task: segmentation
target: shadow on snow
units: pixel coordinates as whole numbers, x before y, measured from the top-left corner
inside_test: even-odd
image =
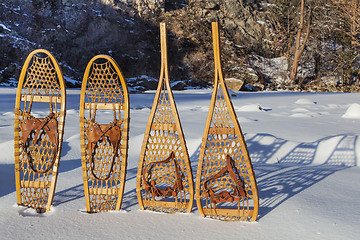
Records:
[[[247,140],[248,149],[250,153],[257,181],[260,200],[259,211],[259,220],[282,203],[304,190],[308,188],[336,172],[349,167],[357,165],[357,155],[356,148],[358,140],[358,136],[348,135],[342,135],[327,137],[314,142],[306,143],[296,143],[275,137],[268,134],[257,134]]]
[[[358,136],[348,135],[342,135],[327,137],[311,143],[297,143],[278,138],[268,134],[256,134],[246,141],[251,158],[257,182],[259,197],[259,220],[282,203],[304,190],[308,188],[336,172],[352,166],[356,166],[358,159],[356,151],[359,139]],[[198,161],[200,150],[200,145],[190,159],[195,182]],[[196,201],[194,201],[193,211],[197,210]]]

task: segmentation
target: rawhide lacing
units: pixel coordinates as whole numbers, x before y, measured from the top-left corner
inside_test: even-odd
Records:
[[[52,167],[55,161],[58,150],[58,123],[56,118],[56,114],[53,111],[52,107],[52,103],[50,101],[50,109],[51,113],[44,118],[36,118],[30,114],[32,102],[31,100],[28,110],[23,112],[25,119],[21,123],[22,140],[22,144],[21,144],[23,148],[28,161],[29,166],[34,172],[39,173],[45,173],[49,171]],[[38,144],[41,139],[41,134],[47,134],[49,138],[52,148],[53,146],[52,154],[52,158],[51,162],[48,167],[44,170],[37,170],[34,166],[34,161],[29,152],[29,147],[31,142],[34,144]],[[31,133],[35,133],[34,137],[31,140]]]
[[[170,156],[166,159],[161,161],[151,163],[144,168],[142,176],[145,187],[145,190],[150,192],[153,197],[160,197],[165,198],[171,196],[176,197],[179,192],[183,190],[182,179],[182,175],[180,171],[179,167],[174,155],[174,152],[171,152]],[[157,164],[163,164],[168,163],[172,160],[173,160],[175,169],[175,181],[173,186],[172,187],[168,186],[164,189],[154,186],[156,185],[155,181],[151,181],[150,177],[149,178],[149,180],[146,180],[146,173],[149,172],[149,176],[150,176],[151,176],[151,172],[154,165]]]
[[[89,122],[89,127],[87,135],[89,153],[90,157],[90,165],[91,171],[94,177],[99,180],[107,180],[110,176],[113,170],[113,167],[115,164],[116,157],[118,156],[118,150],[121,139],[121,127],[119,126],[120,122],[116,118],[115,109],[114,111],[114,120],[108,124],[98,124],[95,120],[95,112],[93,118]],[[109,172],[105,177],[100,177],[95,174],[95,164],[94,162],[95,150],[98,143],[106,139],[110,143],[113,149],[113,156]],[[96,112],[96,107],[94,111]]]
[[[241,199],[246,197],[246,193],[244,190],[244,184],[242,180],[235,173],[233,169],[234,160],[228,155],[226,157],[226,166],[223,168],[216,174],[215,175],[204,182],[204,186],[206,195],[206,197],[209,197],[211,201],[215,204],[223,202],[227,202],[240,201]],[[216,193],[213,189],[208,186],[209,182],[216,179],[221,177],[227,173],[225,172],[228,172],[235,185],[232,189],[232,193],[226,190]]]

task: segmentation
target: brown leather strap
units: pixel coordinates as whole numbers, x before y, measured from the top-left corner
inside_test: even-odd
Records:
[[[233,168],[233,164],[234,160],[228,155],[226,157],[226,166],[223,168],[216,174],[215,175],[204,182],[204,186],[206,194],[206,196],[210,198],[211,201],[215,204],[223,202],[227,202],[240,201],[241,199],[246,197],[246,193],[244,190],[244,184],[243,182],[234,171]],[[228,172],[230,177],[234,181],[235,185],[233,189],[233,193],[229,193],[229,191],[225,190],[218,193],[217,193],[212,189],[208,187],[208,183],[213,180],[219,178],[225,174]]]
[[[37,142],[40,134],[40,131],[38,130],[44,129],[48,135],[51,143],[56,143],[57,146],[57,121],[54,117],[55,115],[54,113],[50,113],[46,118],[40,120],[41,123],[35,130],[36,133],[34,137],[34,141]],[[56,124],[56,129],[55,127]]]
[[[227,166],[230,176],[232,179],[236,184],[235,188],[236,196],[240,196],[245,197],[246,195],[245,191],[244,190],[244,184],[239,175],[239,178],[237,173],[236,175],[233,169],[234,160],[228,155],[227,154],[226,159]]]
[[[36,173],[45,173],[49,171],[52,167],[55,161],[58,148],[58,123],[53,112],[44,118],[36,118],[30,115],[26,119],[21,122],[22,141],[22,145],[27,158],[29,167]],[[28,145],[32,142],[36,145],[40,140],[41,130],[43,130],[48,136],[51,144],[54,148],[52,154],[53,154],[51,163],[46,169],[42,171],[35,169],[33,161],[31,155],[28,151]],[[32,132],[36,132],[34,138],[30,140],[29,144],[26,144],[28,140],[30,135]]]
[[[161,161],[151,163],[144,168],[142,176],[145,187],[145,190],[150,192],[152,196],[156,197],[160,197],[164,198],[170,196],[176,197],[179,192],[183,190],[182,179],[182,175],[179,168],[178,164],[175,158],[174,152],[171,152],[170,156],[166,159]],[[171,187],[169,186],[164,189],[158,188],[155,185],[155,181],[150,182],[146,180],[146,176],[145,176],[148,171],[150,172],[155,164],[161,164],[170,162],[172,160],[174,161],[175,173],[175,182],[173,186]],[[149,170],[146,169],[149,167]],[[151,177],[151,172],[150,174]]]
[[[94,177],[99,180],[105,180],[109,178],[113,170],[113,167],[115,163],[116,158],[118,155],[117,153],[121,138],[121,129],[118,125],[118,121],[116,120],[107,124],[101,124],[101,125],[97,123],[93,120],[91,120],[89,130],[87,136],[89,149],[90,159],[90,165],[91,171]],[[95,155],[94,151],[96,148],[96,143],[100,141],[101,139],[105,139],[106,136],[112,146],[114,154],[112,160],[109,172],[105,177],[100,177],[95,174],[94,167],[95,163],[94,162],[94,155]]]

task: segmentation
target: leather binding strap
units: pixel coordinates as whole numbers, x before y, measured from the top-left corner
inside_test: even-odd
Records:
[[[22,140],[22,145],[28,161],[29,166],[34,172],[39,173],[45,173],[49,171],[52,167],[55,161],[58,148],[58,123],[53,112],[51,112],[47,117],[43,118],[36,118],[28,113],[29,117],[21,122]],[[48,136],[53,149],[52,153],[53,155],[50,165],[44,170],[37,170],[34,166],[33,160],[30,153],[28,151],[28,145],[32,142],[37,145],[40,140],[40,136],[42,132],[45,132]],[[29,137],[33,131],[35,133],[34,138],[28,142]]]
[[[179,167],[174,155],[174,152],[171,152],[170,156],[166,159],[161,161],[151,163],[144,168],[142,176],[144,184],[145,184],[145,190],[150,192],[153,197],[160,197],[165,198],[171,196],[176,197],[179,192],[183,190],[182,179],[182,175],[180,171]],[[149,171],[151,177],[151,171],[154,165],[157,164],[161,164],[168,163],[172,160],[173,160],[175,169],[175,181],[173,186],[172,187],[168,186],[164,189],[158,188],[155,185],[155,181],[151,181],[151,182],[147,181],[145,175]],[[147,167],[149,169],[147,172]]]
[[[93,118],[89,123],[89,129],[87,137],[89,146],[90,161],[90,165],[91,171],[94,177],[99,180],[107,180],[110,176],[113,170],[113,167],[115,163],[116,158],[118,155],[118,150],[121,138],[121,129],[118,125],[118,121],[116,119],[108,124],[97,124]],[[94,155],[95,155],[94,151],[96,148],[96,143],[100,141],[107,139],[110,143],[112,145],[113,149],[114,156],[113,156],[110,169],[108,173],[105,177],[100,177],[95,174],[94,165],[95,165],[94,160]]]
[[[244,184],[242,180],[241,179],[237,177],[237,175],[233,170],[233,166],[232,166],[234,161],[228,154],[226,157],[226,166],[223,168],[216,174],[215,175],[204,182],[204,186],[206,195],[206,197],[209,197],[212,202],[216,205],[217,203],[226,202],[240,201],[241,199],[246,197],[246,193],[244,190]],[[230,177],[234,181],[235,187],[233,187],[233,191],[231,194],[229,191],[225,190],[221,191],[222,192],[217,193],[211,188],[208,187],[209,182],[216,179],[221,177],[227,173],[225,172],[228,172]]]

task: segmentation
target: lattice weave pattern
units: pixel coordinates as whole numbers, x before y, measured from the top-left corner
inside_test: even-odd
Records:
[[[93,103],[97,102],[110,103],[110,102],[123,103],[124,102],[123,91],[119,90],[119,86],[121,86],[120,80],[118,75],[111,62],[107,61],[104,63],[97,63],[93,62],[91,71],[89,75],[88,80],[87,90],[86,94],[88,102],[93,102]]]
[[[97,142],[93,152],[89,152],[89,144],[88,137],[91,120],[95,120],[97,115],[109,112],[113,112],[114,118],[117,122],[117,126],[120,127],[122,133],[126,130],[125,120],[120,118],[124,115],[124,95],[119,76],[113,66],[108,60],[102,59],[98,59],[101,63],[93,62],[88,76],[86,92],[86,102],[96,104],[90,105],[88,110],[89,114],[88,118],[83,119],[84,123],[85,147],[85,156],[87,176],[90,198],[91,212],[98,212],[115,210],[118,199],[119,190],[122,176],[126,174],[126,160],[127,154],[125,144],[128,138],[127,134],[122,134],[118,148],[111,145],[109,139],[104,136]],[[95,103],[107,103],[114,104],[112,109],[103,110]],[[91,157],[93,162],[93,169],[91,169]],[[108,176],[109,178],[102,180]]]
[[[22,205],[41,210],[45,209],[47,204],[52,175],[54,174],[52,164],[56,154],[54,148],[51,143],[48,135],[42,130],[38,137],[39,141],[35,143],[31,141],[36,133],[32,132],[25,143],[21,142],[21,136],[16,143],[19,147],[20,156],[19,157],[19,164],[20,178]],[[33,55],[31,60],[27,69],[22,91],[23,95],[30,95],[30,97],[25,99],[22,105],[23,110],[18,109],[19,125],[14,127],[21,130],[21,123],[25,120],[32,116],[30,114],[33,103],[32,99],[35,95],[45,96],[47,95],[60,97],[61,93],[58,76],[55,69],[54,64],[49,56],[43,57],[41,52],[37,55]],[[50,108],[58,118],[61,114],[59,104],[55,103],[50,103]],[[49,168],[47,172],[41,173],[37,173],[32,170],[30,166],[25,152],[26,150],[33,161],[33,166],[37,171],[42,172]]]
[[[166,90],[165,81],[164,81],[154,117],[152,123],[145,148],[145,155],[142,167],[143,170],[153,162],[151,173],[150,171],[145,173],[146,178],[156,183],[156,187],[164,188],[174,186],[176,179],[176,175],[174,162],[171,162],[160,164],[155,163],[166,159],[173,152],[175,156],[175,161],[177,161],[182,177],[183,190],[178,193],[175,197],[171,196],[164,198],[152,196],[150,191],[145,190],[144,183],[141,183],[142,189],[142,194],[144,201],[144,207],[149,210],[169,213],[178,212],[185,212],[187,207],[186,204],[189,197],[189,177],[188,175],[185,161],[186,151],[182,146],[171,108],[169,97]],[[166,201],[174,204],[166,205],[157,204],[156,201]]]
[[[202,178],[200,188],[200,195],[205,206],[204,208],[209,210],[209,215],[210,217],[222,220],[249,220],[251,216],[248,211],[252,209],[253,190],[253,186],[250,181],[249,175],[249,171],[252,171],[248,163],[249,160],[245,148],[241,143],[240,138],[235,132],[234,126],[230,117],[229,108],[225,102],[220,83],[219,85],[213,114],[205,148],[205,152],[202,164],[202,170],[201,174]],[[221,170],[226,164],[225,158],[228,155],[234,160],[236,171],[237,176],[241,179],[244,184],[244,189],[246,193],[246,197],[238,201],[214,204],[210,200],[205,191],[204,182],[211,178]],[[226,190],[232,192],[236,185],[233,179],[227,173],[224,176],[211,180],[208,185],[216,192],[221,192],[222,190]],[[238,210],[233,216],[225,215],[221,215],[221,211],[218,210],[223,207]]]
[[[30,167],[23,148],[21,146],[20,163],[20,168],[21,172],[20,179],[22,201],[22,205],[30,207],[37,209],[45,209],[48,201],[49,190],[51,182],[51,177],[53,173],[52,167],[48,172],[42,173],[35,173]],[[45,144],[49,144],[49,140],[44,138],[38,145],[32,146],[29,147],[31,152],[35,155],[34,158],[34,165],[36,169],[46,169],[51,161],[48,156],[41,156],[39,152],[45,152],[47,148],[41,146]]]
[[[23,90],[24,88],[24,94],[39,95],[45,95],[60,96],[60,89],[59,85],[58,78],[54,65],[51,60],[50,56],[45,56],[45,57],[34,55],[32,59],[31,65],[27,68],[26,79],[24,83]]]

